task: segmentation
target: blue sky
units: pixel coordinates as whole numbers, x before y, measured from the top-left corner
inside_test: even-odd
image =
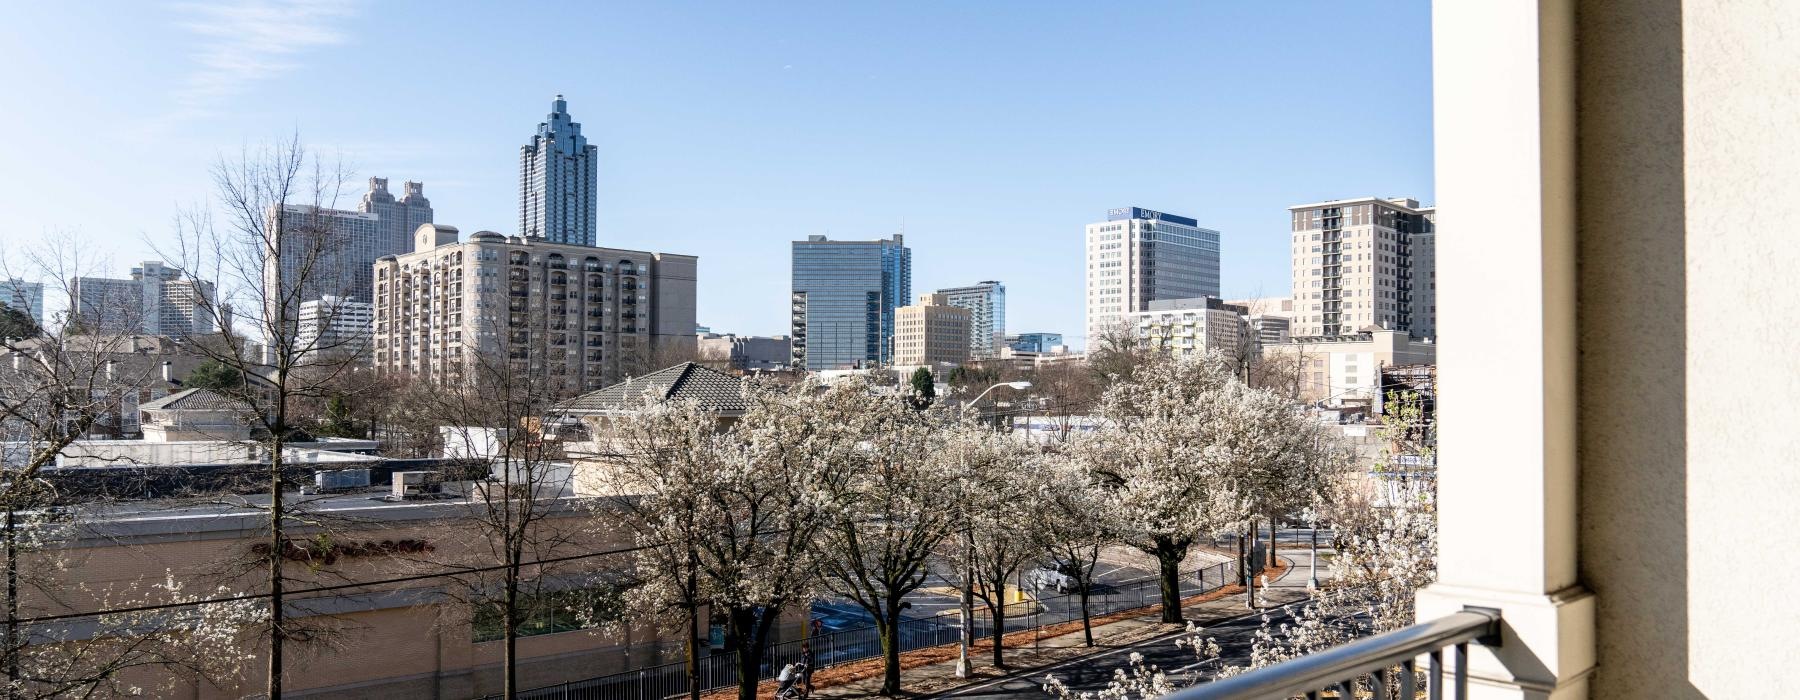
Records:
[[[699,320],[721,332],[785,333],[789,241],[812,233],[863,239],[904,231],[913,250],[915,292],[994,278],[1008,284],[1010,330],[1063,332],[1074,342],[1082,324],[1082,227],[1113,207],[1140,206],[1192,216],[1222,232],[1226,296],[1287,293],[1286,205],[1353,196],[1410,196],[1432,202],[1428,2],[1321,2],[493,3],[312,1],[239,3],[202,1],[173,3],[8,3],[0,20],[0,256],[9,257],[49,237],[80,240],[120,274],[169,236],[174,212],[209,195],[208,166],[222,154],[297,132],[313,148],[342,155],[360,174],[423,180],[441,223],[506,232],[516,229],[517,151],[560,92],[600,154],[600,244],[701,256]]]

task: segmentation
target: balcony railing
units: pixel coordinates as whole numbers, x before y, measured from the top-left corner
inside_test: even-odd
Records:
[[[1390,688],[1398,688],[1398,698],[1418,698],[1418,657],[1427,656],[1424,678],[1427,699],[1438,700],[1448,697],[1463,700],[1468,697],[1468,643],[1497,645],[1500,632],[1500,614],[1496,611],[1469,609],[1449,616],[1345,644],[1338,647],[1218,681],[1203,684],[1164,697],[1170,700],[1285,700],[1300,695],[1312,700],[1328,697],[1346,699],[1360,697],[1388,698]],[[1447,649],[1452,651],[1451,678],[1447,684],[1444,654]]]

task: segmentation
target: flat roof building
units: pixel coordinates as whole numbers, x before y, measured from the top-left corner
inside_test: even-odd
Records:
[[[1090,347],[1098,336],[1123,314],[1148,310],[1150,301],[1220,295],[1220,232],[1200,227],[1196,219],[1135,207],[1110,209],[1106,221],[1086,225],[1085,237],[1086,273],[1086,339]]]
[[[969,340],[972,313],[967,309],[949,304],[947,294],[922,294],[916,304],[897,309],[894,341],[893,364],[900,367],[913,366],[933,367],[947,365],[959,366],[969,361]]]
[[[885,240],[837,241],[813,234],[805,240],[792,242],[792,277],[790,303],[793,367],[810,371],[877,367],[892,364],[895,310],[911,297],[911,257],[901,234]]]

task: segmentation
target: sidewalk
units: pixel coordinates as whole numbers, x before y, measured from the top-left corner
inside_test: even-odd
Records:
[[[1003,671],[988,665],[992,655],[991,640],[979,642],[971,654],[976,665],[970,678],[958,678],[954,675],[956,651],[955,644],[912,652],[902,657],[904,696],[920,696],[943,692],[975,682],[1034,673],[1037,669],[1096,653],[1139,643],[1184,629],[1182,625],[1160,623],[1158,608],[1154,607],[1123,612],[1094,620],[1095,647],[1086,647],[1079,622],[1056,626],[1047,630],[1026,630],[1007,634],[1006,660],[1010,668]],[[880,698],[881,662],[876,659],[820,670],[815,676],[814,698]],[[1265,606],[1283,604],[1306,597],[1309,556],[1305,550],[1278,552],[1283,564],[1280,574],[1271,580],[1266,597],[1259,592],[1259,603]],[[1183,608],[1184,618],[1202,625],[1247,613],[1241,586],[1234,586],[1186,600]]]

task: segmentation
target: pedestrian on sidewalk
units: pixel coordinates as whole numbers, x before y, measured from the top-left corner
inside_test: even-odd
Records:
[[[802,686],[809,696],[813,689],[811,678],[813,670],[816,666],[814,656],[809,642],[803,642],[801,649],[801,680]]]

